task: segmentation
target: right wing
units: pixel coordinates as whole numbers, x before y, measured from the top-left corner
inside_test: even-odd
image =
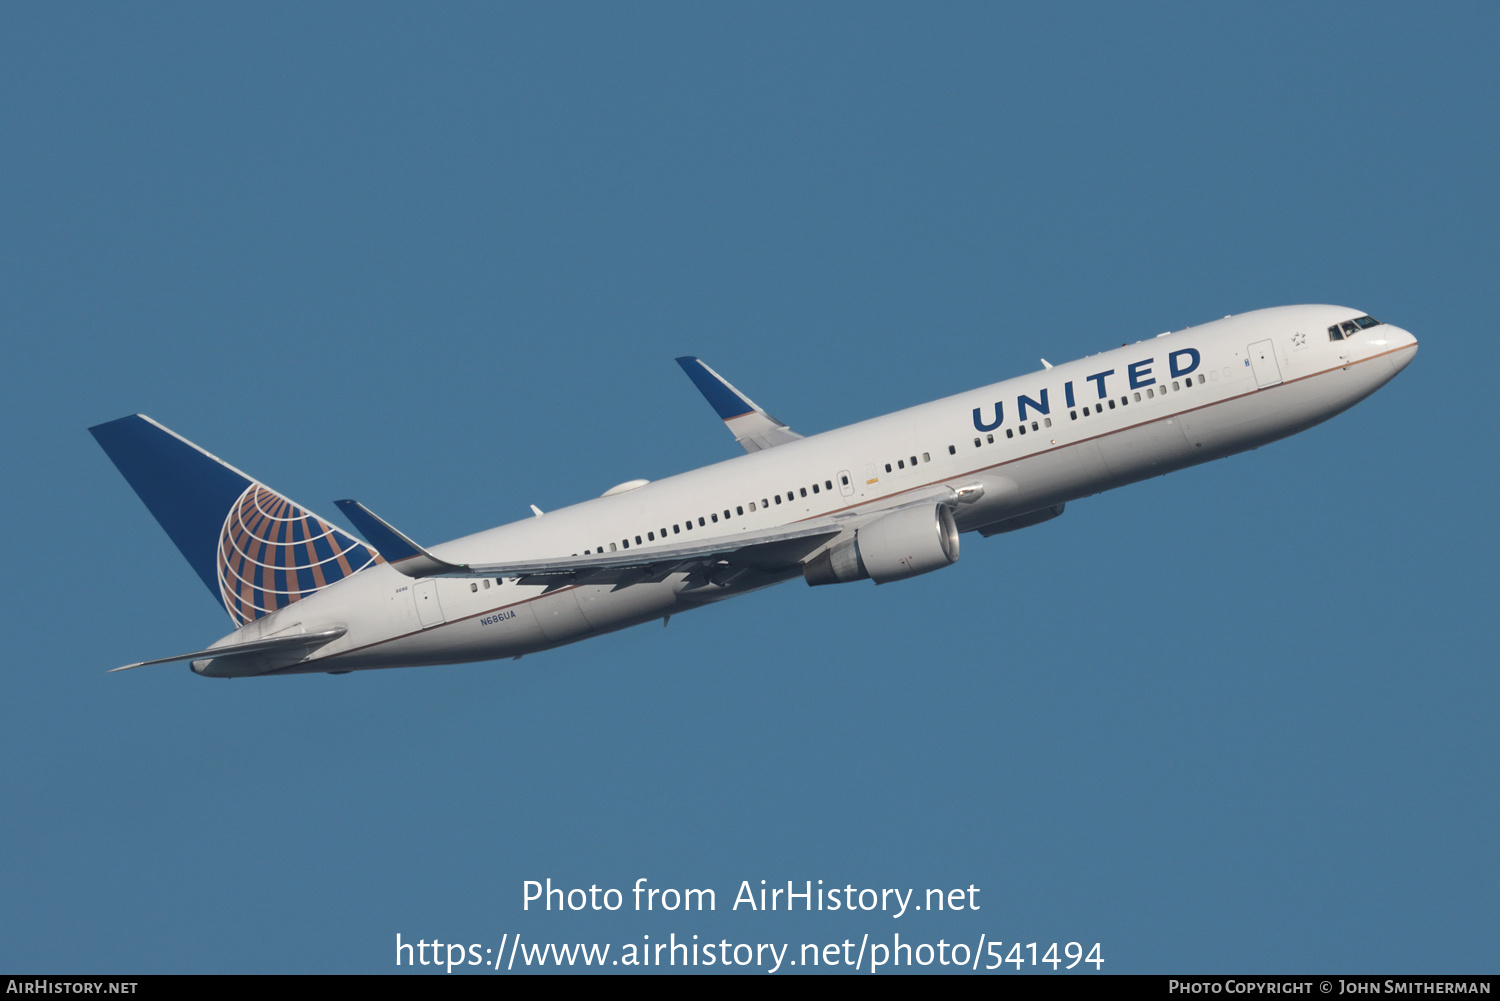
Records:
[[[803,437],[769,414],[736,389],[721,376],[696,357],[685,356],[675,359],[746,451],[753,452],[797,440]]]

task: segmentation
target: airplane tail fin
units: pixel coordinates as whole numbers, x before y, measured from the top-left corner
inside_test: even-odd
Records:
[[[238,628],[383,560],[378,552],[144,415],[132,415],[88,429],[216,598],[221,601]]]

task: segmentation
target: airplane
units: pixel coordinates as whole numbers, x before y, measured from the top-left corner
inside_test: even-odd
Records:
[[[1408,365],[1418,350],[1413,334],[1354,309],[1322,304],[1261,309],[1168,333],[1022,376],[816,435],[803,436],[772,416],[696,357],[676,359],[746,453],[659,481],[630,480],[586,501],[430,547],[423,547],[355,500],[336,501],[364,542],[141,414],[94,426],[90,431],[231,618],[235,630],[204,649],[113,669],[186,661],[199,676],[226,678],[351,671],[516,658],[656,619],[799,577],[816,586],[867,580],[885,584],[941,569],[959,559],[961,533],[995,536],[1057,518],[1069,501],[1267,444],[1323,422],[1372,394]]]

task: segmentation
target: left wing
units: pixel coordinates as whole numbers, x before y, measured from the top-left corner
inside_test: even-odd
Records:
[[[395,569],[410,577],[511,577],[523,584],[557,587],[574,584],[613,584],[618,589],[637,583],[659,582],[676,573],[714,574],[731,569],[778,571],[799,567],[805,558],[843,533],[891,512],[922,504],[943,504],[952,506],[973,501],[983,493],[982,485],[973,484],[956,489],[940,485],[909,493],[897,504],[867,512],[849,512],[756,531],[741,532],[689,546],[664,546],[564,557],[493,563],[455,564],[435,556],[353,499],[334,502]]]
[[[618,589],[635,583],[658,582],[675,573],[690,573],[731,568],[777,570],[799,566],[803,558],[843,532],[845,520],[830,518],[723,537],[692,546],[651,547],[607,553],[495,563],[454,564],[435,556],[355,500],[343,500],[335,502],[360,532],[380,548],[388,563],[408,577],[515,577],[519,583],[558,586],[574,584],[614,584]]]

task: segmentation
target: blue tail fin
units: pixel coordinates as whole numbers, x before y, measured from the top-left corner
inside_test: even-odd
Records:
[[[149,418],[134,415],[90,428],[92,434],[207,586],[223,604],[238,627],[382,561],[378,552]]]

